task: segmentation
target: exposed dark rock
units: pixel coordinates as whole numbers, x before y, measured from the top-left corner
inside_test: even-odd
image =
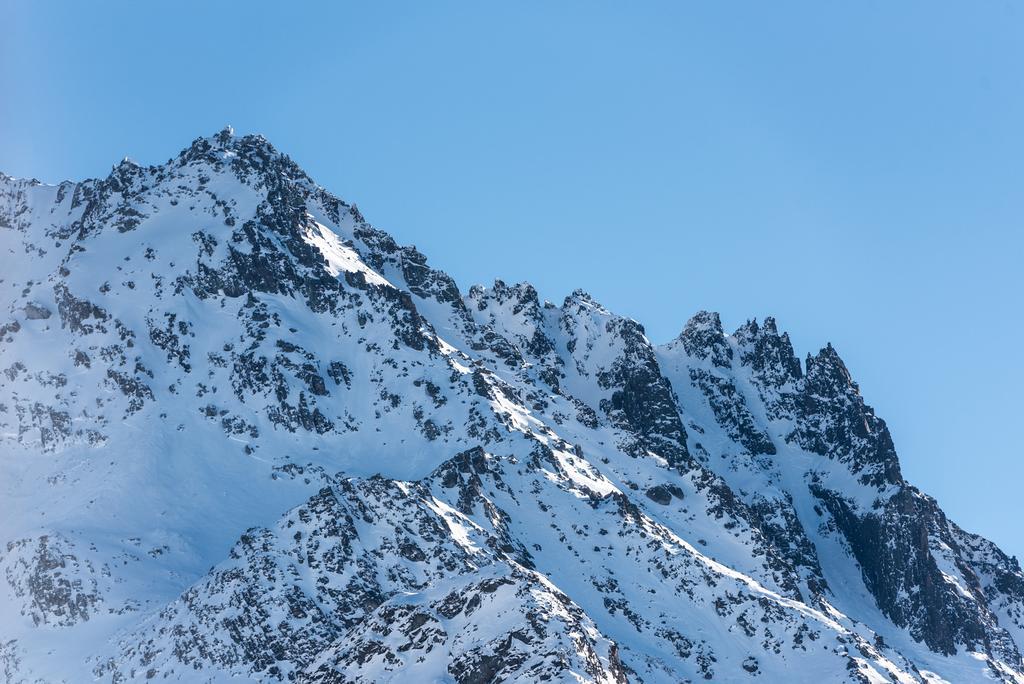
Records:
[[[26,318],[30,320],[44,320],[50,318],[52,312],[46,306],[33,302],[29,302],[24,308]]]

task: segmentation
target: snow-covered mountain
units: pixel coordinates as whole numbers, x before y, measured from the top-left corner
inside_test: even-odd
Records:
[[[156,681],[440,682],[918,681],[1024,681],[1024,575],[1016,560],[947,519],[935,501],[903,480],[893,442],[831,345],[802,361],[770,317],[726,335],[717,314],[700,312],[665,346],[653,346],[639,323],[613,314],[581,290],[552,305],[527,284],[461,288],[413,247],[401,247],[258,136],[237,137],[227,129],[150,168],[125,160],[105,179],[50,186],[0,175],[0,670],[8,682]]]

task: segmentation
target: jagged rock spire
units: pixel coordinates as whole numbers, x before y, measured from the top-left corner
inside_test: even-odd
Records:
[[[718,312],[700,311],[689,320],[678,338],[688,355],[695,358],[709,359],[713,365],[723,368],[729,368],[732,363],[733,353],[724,333]]]
[[[830,342],[815,355],[808,354],[806,361],[806,386],[808,390],[823,396],[833,396],[843,393],[857,393],[859,389],[844,363]]]

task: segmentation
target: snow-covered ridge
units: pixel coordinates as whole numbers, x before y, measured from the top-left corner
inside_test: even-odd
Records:
[[[261,681],[576,681],[785,680],[797,672],[808,681],[1024,681],[1024,577],[1016,560],[946,519],[936,502],[904,482],[891,438],[831,345],[801,362],[774,320],[750,321],[730,336],[715,313],[698,312],[669,345],[653,346],[639,323],[613,314],[581,290],[555,305],[526,283],[461,289],[422,254],[369,225],[356,208],[324,190],[264,139],[223,130],[156,167],[123,160],[103,179],[50,186],[0,175],[0,297],[0,669],[9,681],[220,681],[236,676]]]

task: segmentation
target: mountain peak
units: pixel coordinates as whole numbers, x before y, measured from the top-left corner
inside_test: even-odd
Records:
[[[830,342],[816,354],[808,354],[805,362],[807,382],[819,391],[842,392],[850,391],[857,392],[858,388],[849,371],[833,345]]]
[[[234,136],[235,132],[233,127],[230,125],[225,125],[220,131],[213,136],[218,143],[222,145],[227,145]]]
[[[680,335],[681,338],[689,331],[707,331],[716,334],[720,334],[724,335],[721,319],[719,313],[705,310],[701,310],[696,313],[689,319]]]
[[[236,135],[233,127],[227,126],[212,135],[195,139],[190,146],[180,152],[177,159],[179,166],[197,162],[210,164],[216,167],[228,164],[244,179],[254,172],[261,172],[275,165],[278,171],[295,180],[304,180],[310,182],[308,176],[286,155],[280,152],[261,134]]]
[[[749,321],[729,337],[715,312],[695,313],[674,343],[654,348],[639,322],[609,311],[582,289],[568,294],[561,309],[543,304],[529,283],[473,287],[464,298],[453,279],[318,186],[264,138],[223,129],[156,167],[120,162],[107,179],[54,187],[0,179],[0,253],[9,254],[0,291],[0,466],[17,477],[0,477],[0,657],[11,681],[380,681],[385,680],[651,682],[710,681],[1024,681],[1024,574],[995,545],[960,529],[930,500],[903,482],[887,427],[864,402],[832,344],[807,359],[807,374],[772,317]]]
[[[803,373],[798,359],[795,354],[788,333],[779,334],[774,317],[765,317],[763,325],[759,325],[756,318],[749,320],[737,329],[733,335],[741,349],[740,358],[742,363],[753,368],[763,380],[776,387],[780,387],[788,383],[794,382],[802,377]]]
[[[603,306],[589,293],[581,288],[577,288],[564,298],[563,308],[574,307],[580,309],[591,310],[598,313],[609,314],[610,312]]]
[[[724,333],[720,317],[717,312],[700,311],[691,317],[676,340],[681,343],[687,354],[693,358],[710,359],[713,365],[724,368],[731,367],[733,352]]]

